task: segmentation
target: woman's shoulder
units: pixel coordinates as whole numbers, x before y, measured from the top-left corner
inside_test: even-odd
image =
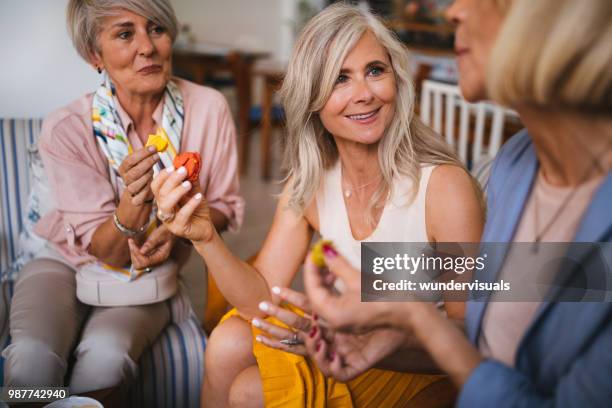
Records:
[[[494,168],[507,167],[511,167],[521,163],[521,160],[530,159],[530,153],[534,160],[535,158],[535,152],[533,148],[533,144],[527,130],[523,129],[514,135],[505,142],[496,156],[493,164]]]
[[[424,188],[426,196],[426,202],[428,207],[436,212],[450,212],[467,210],[477,203],[482,208],[482,194],[477,183],[468,172],[465,168],[457,165],[447,164],[442,164],[433,167],[427,184]]]
[[[47,115],[44,120],[42,126],[39,144],[50,144],[64,138],[80,138],[83,131],[87,131],[91,126],[91,106],[93,94],[89,93],[54,111]]]
[[[431,172],[429,178],[428,191],[433,191],[435,196],[444,195],[453,195],[465,190],[470,191],[473,189],[473,183],[471,178],[466,169],[457,165],[447,164],[441,164],[439,165],[429,165],[425,167],[422,167],[422,172],[429,171]]]
[[[457,165],[447,164],[436,165],[431,174],[426,190],[426,216],[428,233],[438,241],[472,242],[480,237],[484,218],[484,205],[479,188],[466,169]]]
[[[416,194],[420,196],[425,195],[426,191],[438,190],[444,186],[443,183],[449,182],[451,183],[462,182],[470,178],[462,167],[456,165],[446,164],[420,163],[418,177],[414,178],[412,175],[404,174],[397,175],[393,180],[393,186],[399,196],[403,197],[407,195],[415,194],[415,186],[416,188]],[[416,179],[417,185],[414,185]]]
[[[173,80],[177,85],[180,91],[187,109],[196,109],[200,112],[208,110],[223,110],[228,109],[226,100],[223,94],[217,90],[212,88],[194,83],[185,79],[175,77]]]
[[[488,195],[497,190],[499,185],[502,185],[504,180],[508,179],[511,174],[526,174],[525,169],[529,168],[537,162],[537,158],[532,141],[526,129],[524,129],[514,135],[507,141],[506,141],[497,154],[491,166],[489,179],[487,186]]]

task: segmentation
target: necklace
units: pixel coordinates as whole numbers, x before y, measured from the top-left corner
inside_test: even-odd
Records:
[[[357,187],[349,188],[343,188],[343,193],[346,198],[350,198],[352,196],[353,192],[364,188],[374,183],[375,182],[380,180],[380,177],[375,180],[369,182],[363,185]]]
[[[536,234],[532,248],[532,253],[537,253],[539,249],[539,245],[543,237],[552,226],[559,216],[563,213],[564,209],[568,206],[572,199],[576,194],[580,187],[589,177],[594,169],[598,167],[601,168],[600,159],[604,157],[608,152],[608,148],[612,141],[605,146],[604,153],[594,159],[592,164],[585,173],[583,177],[579,181],[573,188],[557,209],[551,218],[541,231],[539,231],[539,204],[538,202],[537,191],[534,191],[534,223]]]
[[[343,185],[342,188],[344,197],[348,199],[352,196],[354,192],[362,189],[373,184],[374,183],[379,181],[383,177],[379,175],[376,179],[372,180],[365,184],[355,187],[345,188]],[[345,171],[342,171],[342,179],[344,179],[343,175]]]

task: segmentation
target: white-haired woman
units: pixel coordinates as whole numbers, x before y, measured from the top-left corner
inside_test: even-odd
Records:
[[[304,355],[303,339],[309,335],[313,317],[296,309],[277,308],[279,288],[290,285],[302,262],[315,231],[332,241],[359,266],[361,241],[477,241],[480,237],[483,218],[478,192],[469,176],[445,144],[413,115],[414,94],[407,66],[407,52],[376,17],[356,7],[339,4],[329,7],[308,23],[297,41],[283,86],[282,93],[288,128],[285,143],[285,154],[289,175],[268,237],[252,266],[230,253],[213,228],[206,203],[197,193],[197,189],[183,187],[184,173],[162,171],[152,185],[160,210],[173,218],[165,224],[173,233],[191,240],[208,265],[225,296],[237,308],[213,332],[207,348],[203,406],[309,406],[402,406],[423,389],[433,384],[441,391],[447,391],[444,376],[401,374],[390,371],[373,370],[346,384],[324,377]],[[267,314],[291,323],[297,334],[264,320]],[[462,304],[447,309],[451,317],[462,318]],[[271,337],[264,335],[257,327],[263,328]],[[245,320],[252,320],[253,328]]]
[[[360,305],[351,300],[359,297],[360,274],[340,256],[330,253],[326,260],[333,273],[341,276],[349,289],[340,296],[329,292],[312,262],[306,268],[305,283],[313,308],[336,329],[348,330],[396,327],[414,334],[460,389],[457,407],[608,407],[612,398],[612,354],[612,304],[608,300],[610,284],[596,287],[586,271],[609,272],[612,261],[612,117],[612,3],[608,0],[456,0],[446,13],[457,26],[456,45],[461,89],[467,100],[476,101],[490,97],[516,109],[527,128],[505,143],[495,160],[488,186],[488,218],[482,242],[518,244],[506,246],[497,262],[487,263],[480,281],[522,283],[514,277],[532,277],[530,283],[546,289],[539,300],[511,302],[498,291],[467,305],[465,335],[439,316],[431,304],[418,302]],[[577,242],[577,246],[563,245],[571,260],[548,276],[538,275],[538,266],[551,262],[551,252],[559,263],[559,242]],[[330,361],[322,350],[314,355],[321,368],[330,375],[343,375],[343,353]],[[604,295],[579,301],[588,291]],[[376,362],[376,357],[359,368],[364,370]],[[389,347],[389,342],[380,337],[379,347]],[[523,292],[511,294],[523,300]],[[526,251],[524,243],[532,243]]]
[[[95,93],[86,95],[49,115],[44,122],[39,148],[56,202],[56,209],[43,217],[36,226],[37,233],[53,244],[49,250],[24,267],[17,284],[11,307],[10,328],[12,342],[5,352],[6,386],[69,386],[73,393],[93,392],[100,398],[119,388],[136,375],[136,364],[144,348],[153,342],[170,318],[165,303],[125,307],[87,307],[76,299],[75,269],[87,262],[98,261],[113,267],[122,267],[131,263],[141,269],[156,265],[171,257],[178,260],[180,251],[175,237],[161,224],[145,237],[143,226],[150,225],[153,197],[150,187],[154,165],[162,166],[155,148],[144,148],[148,135],[164,129],[175,151],[200,151],[203,163],[198,182],[209,202],[212,227],[218,230],[239,224],[242,216],[242,200],[238,194],[234,126],[226,103],[219,92],[171,77],[172,45],[177,33],[177,22],[169,0],[70,0],[67,10],[67,23],[74,46],[80,55],[102,75],[102,84]],[[72,359],[75,363],[69,371],[68,364]]]

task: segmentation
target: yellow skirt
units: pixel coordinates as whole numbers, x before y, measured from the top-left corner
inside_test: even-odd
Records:
[[[308,358],[268,347],[253,340],[253,352],[257,361],[262,382],[266,407],[313,408],[326,407],[330,408],[341,407],[403,407],[417,394],[430,384],[445,379],[447,376],[413,374],[375,369],[371,369],[347,383],[342,383],[323,375],[314,362]],[[241,317],[235,308],[223,316],[222,322],[233,316]],[[288,327],[274,317],[267,320],[280,326]],[[262,331],[252,326],[253,338]],[[294,311],[301,312],[292,307],[287,307]]]

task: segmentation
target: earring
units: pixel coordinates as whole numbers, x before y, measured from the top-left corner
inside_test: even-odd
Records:
[[[97,71],[100,75],[102,73],[102,69],[99,67],[97,67]]]

